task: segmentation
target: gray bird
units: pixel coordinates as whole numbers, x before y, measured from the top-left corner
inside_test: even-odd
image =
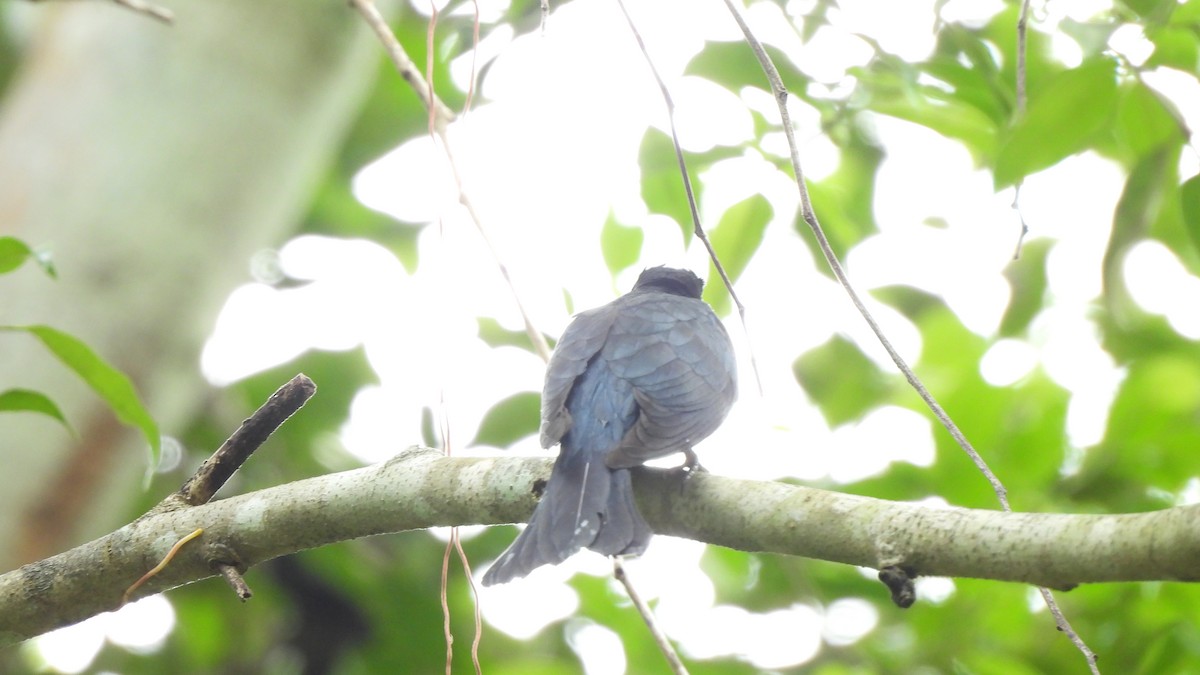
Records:
[[[543,495],[525,529],[482,578],[485,586],[521,578],[540,565],[561,563],[584,546],[605,555],[635,555],[644,552],[652,533],[635,505],[629,469],[655,458],[683,451],[694,464],[691,446],[709,436],[724,420],[736,397],[736,367],[732,346],[725,328],[701,297],[703,281],[689,270],[656,267],[644,270],[629,293],[606,305],[578,314],[564,332],[549,362],[542,398],[540,444],[548,448],[559,442],[560,451]]]

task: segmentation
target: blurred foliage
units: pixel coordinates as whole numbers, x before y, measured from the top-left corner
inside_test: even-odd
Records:
[[[874,43],[870,62],[852,71],[853,86],[826,94],[782,47],[767,45],[797,103],[814,109],[839,154],[837,169],[811,186],[813,204],[839,256],[876,231],[872,207],[882,150],[871,137],[871,114],[905,119],[960,143],[1000,189],[1085,150],[1119,163],[1127,177],[1107,245],[1104,292],[1093,316],[1101,345],[1125,371],[1101,442],[1072,457],[1066,438],[1068,392],[1039,370],[1006,388],[990,385],[980,376],[979,360],[998,338],[1025,338],[1046,302],[1048,242],[1030,241],[1005,273],[1014,293],[997,335],[984,338],[968,330],[940,299],[906,286],[881,289],[874,294],[919,329],[924,347],[918,365],[924,381],[1005,480],[1016,509],[1061,512],[1124,512],[1170,507],[1200,472],[1200,348],[1136,307],[1124,287],[1119,265],[1130,246],[1151,238],[1170,248],[1194,274],[1200,272],[1200,179],[1178,175],[1190,134],[1175,106],[1141,79],[1142,70],[1163,66],[1195,78],[1200,62],[1200,0],[1127,0],[1089,22],[1065,21],[1059,29],[1079,46],[1082,62],[1070,66],[1051,55],[1050,37],[1033,26],[1027,46],[1028,107],[1020,114],[1015,93],[1017,1],[983,24],[938,23],[935,50],[922,62],[909,62]],[[242,606],[221,583],[204,582],[170,593],[180,623],[160,652],[145,656],[108,645],[92,667],[125,673],[303,672],[300,663],[326,660],[337,673],[441,672],[445,651],[438,589],[443,545],[423,532],[312,550],[250,575],[256,597]],[[873,604],[879,622],[851,646],[827,643],[806,668],[812,673],[1063,673],[1084,671],[1083,660],[1023,586],[959,578],[951,595],[899,611],[873,576],[839,565],[709,548],[701,563],[713,582],[717,601],[760,613],[801,603],[823,609],[839,599],[858,598]],[[353,393],[374,379],[363,352],[315,353],[240,383],[202,416],[183,441],[193,451],[177,472],[161,477],[159,488],[172,489],[243,417],[296,372],[307,372],[320,386],[317,397],[260,451],[274,460],[250,462],[226,491],[246,491],[354,465],[336,444]],[[1084,587],[1058,596],[1067,615],[1110,673],[1187,673],[1200,663],[1200,586],[1146,582]],[[398,143],[426,133],[426,115],[381,56],[379,80],[323,184],[315,190],[304,230],[373,239],[390,248],[409,270],[417,268],[416,224],[399,223],[358,204],[348,187],[354,172]],[[882,370],[845,339],[835,338],[794,358],[794,377],[831,425],[854,421],[883,404],[930,414],[898,375]],[[888,499],[913,500],[936,496],[960,506],[995,508],[993,491],[945,434],[937,433],[936,461],[929,469],[896,462],[883,473],[836,489]],[[565,620],[523,643],[488,629],[480,653],[487,673],[579,672],[581,668],[566,638],[572,624]],[[752,263],[769,225],[781,217],[798,229],[819,260],[804,222],[754,196],[728,207],[709,232],[733,279]],[[630,610],[601,578],[579,577],[570,582],[580,596],[579,617],[611,627],[621,635],[632,673],[661,670],[662,659]],[[690,240],[692,221],[670,137],[651,128],[640,152],[642,196],[650,212],[671,216]],[[712,42],[685,69],[738,94],[745,88],[767,90],[756,60],[741,42]],[[505,446],[536,431],[537,395],[524,391],[495,404],[474,442]],[[643,233],[609,218],[596,245],[614,277],[637,262]],[[448,61],[470,47],[470,15],[446,11],[438,22],[434,80],[449,84]],[[693,179],[722,160],[753,150],[783,168],[787,158],[767,151],[763,139],[778,129],[755,111],[755,137],[743,146],[684,154]],[[448,590],[456,643],[454,671],[468,672],[472,608],[470,589],[458,578]],[[1126,26],[1142,31],[1154,49],[1141,67],[1109,47],[1108,38]],[[538,29],[538,2],[514,2],[497,22],[480,27],[484,36],[508,24],[519,34]],[[393,24],[415,62],[425,63],[426,25],[409,15]],[[472,561],[488,560],[511,540],[511,532],[496,528],[463,544]],[[527,336],[480,318],[479,334],[489,345],[530,347]],[[688,663],[693,673],[747,673],[757,669],[736,657]],[[824,1],[794,27],[803,38],[811,38],[837,3]],[[447,85],[438,94],[460,108],[467,94]],[[710,283],[708,300],[727,309],[725,290]],[[0,249],[0,267],[23,261],[10,247]]]
[[[819,407],[831,427],[861,418],[868,411],[883,403],[892,388],[898,386],[895,376],[885,374],[852,343],[841,336],[835,336],[823,345],[802,354],[793,365],[795,377],[808,395]]]
[[[539,392],[520,392],[495,404],[484,417],[476,436],[470,445],[489,445],[497,447],[506,448],[521,439],[537,432],[540,418],[540,403],[541,397]]]
[[[644,234],[640,228],[623,226],[615,220],[611,212],[602,229],[600,242],[606,265],[614,275],[636,263],[639,258],[644,238]]]
[[[139,430],[142,434],[150,451],[149,473],[157,466],[161,451],[161,441],[157,424],[141,400],[130,379],[123,373],[111,365],[81,340],[60,330],[44,325],[25,326],[0,326],[0,331],[23,332],[39,340],[55,357],[58,361],[71,370],[93,390],[106,403],[121,422]]]
[[[147,464],[147,483],[161,456],[161,439],[156,422],[149,413],[129,378],[81,340],[59,329],[46,325],[0,325],[0,333],[20,333],[37,340],[62,365],[75,373],[110,409],[121,422],[141,432],[149,450],[149,460]],[[54,400],[38,391],[20,388],[0,390],[0,412],[18,412],[39,414],[55,419],[70,430],[71,425]],[[10,237],[0,237],[0,276],[14,272],[28,260],[34,260],[51,279],[56,278],[56,272],[48,253],[37,251],[18,239]]]
[[[766,198],[760,195],[754,195],[728,208],[710,235],[710,242],[731,282],[736,282],[761,244],[767,224],[773,215],[773,208]],[[732,305],[728,289],[722,283],[708,283],[704,289],[703,298],[720,315],[728,314]],[[707,278],[716,281],[720,279],[714,264],[710,262],[710,270]]]

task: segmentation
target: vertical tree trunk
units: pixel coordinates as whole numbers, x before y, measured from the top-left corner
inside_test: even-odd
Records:
[[[298,218],[377,70],[378,46],[346,3],[323,0],[208,0],[193,2],[166,1],[176,20],[170,27],[106,2],[38,4],[38,21],[23,63],[0,108],[0,233],[52,246],[61,276],[55,283],[31,268],[0,279],[0,323],[47,323],[76,334],[133,377],[164,433],[171,434],[187,417],[207,388],[199,373],[199,350],[223,298],[235,284],[247,278],[248,258],[255,250],[277,243]],[[121,427],[94,395],[23,335],[0,335],[0,390],[16,386],[40,389],[57,400],[80,434],[75,440],[49,420],[31,415],[0,415],[0,543],[0,570],[42,556],[110,527],[118,515],[98,506],[130,495],[146,465],[142,441]]]

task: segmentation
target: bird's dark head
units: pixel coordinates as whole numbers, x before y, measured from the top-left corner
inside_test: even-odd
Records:
[[[633,288],[633,292],[640,292],[654,291],[692,298],[700,299],[704,283],[699,277],[690,270],[671,268],[664,266],[659,266],[645,269],[639,277]]]

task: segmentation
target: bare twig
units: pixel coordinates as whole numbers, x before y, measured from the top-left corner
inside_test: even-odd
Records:
[[[625,5],[623,0],[616,0],[656,81],[666,105],[669,126],[678,165],[683,183],[692,221],[694,234],[702,241],[738,312],[743,331],[749,336],[745,315],[745,307],[739,298],[702,225],[689,173],[678,136],[674,115],[675,106],[669,91],[649,54],[644,41]],[[750,359],[758,390],[761,395],[764,390],[755,355],[751,352]]]
[[[1097,656],[1088,646],[1084,640],[1076,633],[1058,605],[1051,590],[1045,587],[1037,587],[1054,618],[1056,625],[1068,638],[1084,656],[1091,672],[1095,675],[1101,675],[1097,663]]]
[[[765,72],[779,109],[783,128],[789,146],[792,164],[799,193],[803,218],[810,228],[828,264],[839,282],[897,367],[940,422],[990,483],[1003,509],[1011,512],[1005,487],[913,371],[892,345],[851,284],[841,264],[829,243],[813,209],[802,171],[795,137],[786,104],[788,95],[781,78],[769,55],[751,31],[742,14],[731,0],[724,0]]]
[[[526,331],[536,352],[545,361],[549,360],[550,350],[543,334],[534,325],[520,298],[506,265],[500,257],[499,252],[484,226],[483,222],[467,192],[463,188],[462,176],[455,161],[446,137],[443,133],[440,137],[443,149],[449,162],[459,193],[459,202],[467,211],[478,232],[488,248],[498,269],[509,288],[515,304],[524,322]]]
[[[439,141],[452,172],[459,198],[486,244],[512,295],[532,344],[544,361],[549,361],[549,348],[541,332],[536,329],[522,303],[508,271],[464,188],[464,183],[451,149],[447,133],[448,124],[452,119],[446,106],[440,104],[433,87],[433,72],[435,48],[435,33],[438,14],[436,3],[430,2],[431,14],[426,34],[426,77],[422,78],[386,23],[373,20],[371,14],[378,18],[378,13],[369,0],[351,0],[353,4],[363,13],[387,48],[402,76],[421,94],[428,111],[428,131],[435,144]],[[451,674],[453,662],[453,635],[450,624],[451,618],[448,597],[449,565],[451,550],[456,548],[474,596],[475,631],[471,650],[472,662],[478,675],[482,672],[478,651],[482,636],[482,621],[477,589],[471,576],[469,562],[462,549],[457,526],[451,528],[450,540],[444,552],[440,590],[446,653],[445,667],[447,675]],[[452,453],[451,430],[448,413],[442,416],[441,427],[444,454],[449,457]],[[464,115],[470,109],[475,89],[477,53],[473,53],[470,82],[463,111]],[[477,52],[479,40],[479,9],[477,0],[473,0],[475,8],[473,31],[473,48]],[[441,393],[441,408],[447,410],[444,389]]]
[[[174,19],[173,12],[165,8],[145,3],[140,0],[113,0],[114,3],[125,7],[135,12],[143,14],[164,23],[169,24],[173,23]]]
[[[109,0],[115,4],[137,13],[145,15],[151,18],[166,24],[172,24],[174,20],[174,14],[168,9],[147,3],[142,0]],[[32,2],[43,2],[46,0],[29,0]]]
[[[482,671],[479,655],[479,649],[483,634],[481,608],[479,600],[479,590],[471,573],[471,567],[469,559],[462,547],[461,538],[456,527],[454,537],[454,544],[470,587],[473,599],[475,632],[473,638],[471,648],[472,661],[477,675],[481,675]]]
[[[1016,92],[1016,115],[1018,119],[1024,116],[1027,106],[1027,92],[1026,88],[1027,66],[1027,41],[1029,0],[1024,0],[1021,5],[1016,29],[1017,35]],[[1029,228],[1020,207],[1020,197],[1023,180],[1016,184],[1012,208],[1017,214],[1021,227],[1019,236],[1013,254],[1013,260],[1019,259]]]
[[[478,0],[472,0],[474,12],[472,31],[472,49],[470,79],[463,107],[463,114],[465,116],[470,111],[475,93],[476,89],[478,72],[478,57],[480,37],[480,9]]]
[[[650,608],[637,592],[619,558],[615,556],[612,559],[614,569],[613,574],[616,579],[623,584],[628,595],[637,610],[645,622],[660,650],[666,659],[672,672],[678,675],[685,675],[688,671],[678,656],[673,646],[657,624]]]
[[[745,308],[738,297],[728,276],[702,226],[689,173],[679,140],[674,117],[674,103],[669,91],[650,55],[641,34],[622,0],[616,0],[647,64],[659,88],[666,106],[668,121],[676,157],[692,220],[694,233],[704,244],[715,267],[737,308],[743,329],[746,333]],[[661,631],[648,605],[642,601],[634,585],[627,575],[618,557],[613,557],[614,575],[622,584],[674,673],[687,672],[674,647]],[[756,361],[751,353],[752,367],[760,395],[763,389]]]
[[[420,98],[427,109],[436,111],[435,120],[439,133],[443,133],[445,125],[455,118],[454,112],[438,98],[398,41],[372,0],[350,0],[350,4],[361,14],[383,44],[386,51],[404,80],[409,83]]]
[[[1018,115],[1024,114],[1027,105],[1026,74],[1028,15],[1030,0],[1023,0],[1019,14],[1017,25],[1016,103]]]
[[[453,653],[453,647],[454,637],[451,625],[451,616],[448,597],[449,563],[452,544],[448,542],[444,550],[440,580],[439,599],[443,617],[443,634],[446,649],[445,656],[445,675],[452,675]],[[451,528],[451,535],[452,540],[456,532],[456,528]]]
[[[1023,118],[1028,106],[1027,88],[1027,53],[1028,17],[1030,0],[1023,0],[1019,13],[1016,29],[1017,37],[1016,83],[1016,119]],[[1046,605],[1049,609],[1059,630],[1064,633],[1084,656],[1090,670],[1096,675],[1100,673],[1095,654],[1086,643],[1074,630],[1057,603],[1052,591],[1045,587],[1039,587],[1039,591]],[[1012,206],[1018,217],[1020,224],[1020,232],[1013,255],[1013,260],[1019,259],[1026,237],[1029,232],[1029,227],[1020,206],[1020,198],[1023,185],[1023,179],[1015,185]]]
[[[1012,260],[1019,260],[1023,247],[1024,242],[1029,232],[1029,227],[1020,205],[1020,197],[1023,184],[1023,180],[1014,185],[1014,196],[1011,207],[1016,214],[1020,225],[1020,233],[1013,253]]]
[[[216,568],[235,592],[241,601],[245,602],[253,595],[251,590],[235,565],[225,564],[216,564]]]
[[[472,664],[477,675],[482,675],[482,669],[478,651],[482,636],[482,619],[480,605],[478,601],[478,589],[471,574],[471,569],[468,558],[462,548],[458,526],[453,526],[450,531],[450,538],[445,549],[442,565],[440,598],[443,615],[443,630],[446,643],[446,674],[452,675],[452,659],[453,637],[450,624],[450,611],[447,591],[449,578],[449,564],[451,551],[456,551],[463,567],[474,598],[474,616],[475,628],[471,648]]]
[[[426,31],[426,52],[425,75],[428,92],[427,100],[433,100],[436,96],[433,84],[433,71],[435,60],[435,39],[436,27],[439,14],[436,2],[431,0],[429,4],[431,12]],[[437,115],[434,107],[427,105],[428,115],[428,129],[431,137],[434,133]]]
[[[306,403],[316,391],[316,384],[304,374],[299,374],[281,387],[224,442],[173,495],[162,503],[167,504],[171,498],[180,499],[189,506],[195,507],[208,503],[214,495],[255,451],[264,443],[274,431]],[[253,595],[236,565],[225,562],[215,562],[212,567],[223,576],[243,602]],[[179,540],[159,564],[125,591],[125,599],[148,579],[161,571],[176,554],[182,545],[202,534],[204,530],[200,527],[189,535]]]
[[[278,427],[307,402],[316,391],[316,385],[305,375],[299,374],[281,387],[218,448],[183,485],[177,493],[188,505],[197,506],[208,502],[213,496],[249,457]]]
[[[724,0],[760,63],[769,81],[779,109],[800,196],[803,218],[812,231],[826,260],[836,277],[889,355],[910,384],[991,485],[1003,510],[1011,513],[1006,489],[981,456],[972,446],[961,431],[890,343],[851,285],[841,265],[829,244],[812,207],[800,164],[798,150],[786,105],[787,91],[770,57],[752,32],[732,0]],[[1039,587],[1042,595],[1055,618],[1057,627],[1066,634],[1085,656],[1092,671],[1098,673],[1094,654],[1071,628],[1064,615],[1059,611],[1049,588]],[[1028,0],[1023,3],[1019,29],[1021,48],[1019,59],[1021,66],[1018,70],[1018,108],[1024,110],[1024,26]]]

